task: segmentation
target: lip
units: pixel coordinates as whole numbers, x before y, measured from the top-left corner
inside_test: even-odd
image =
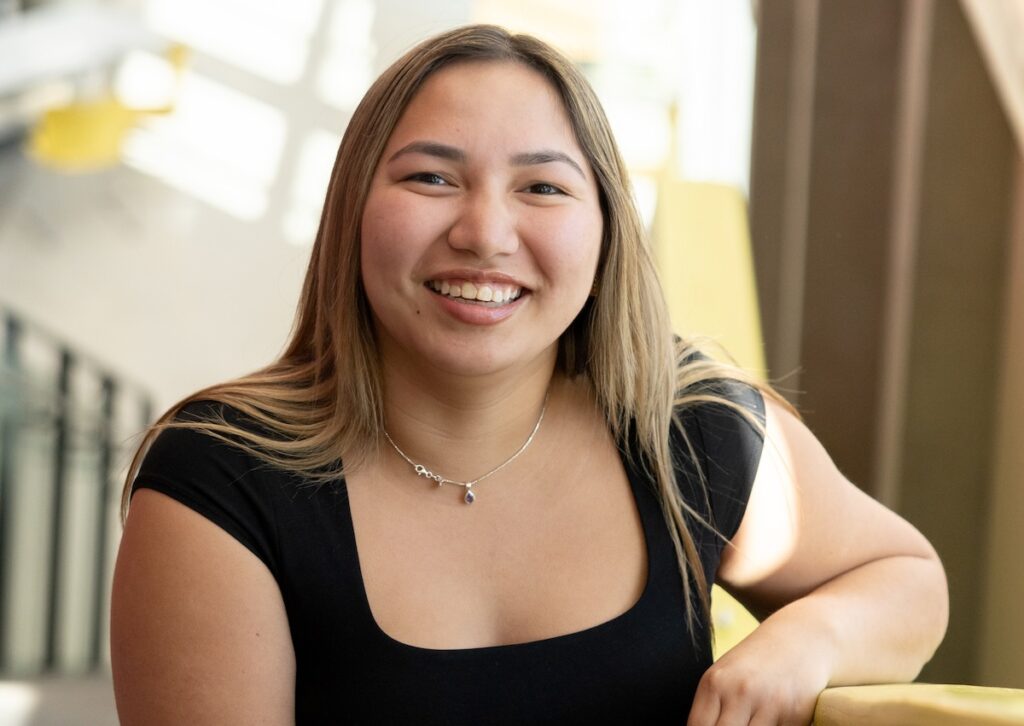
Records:
[[[498,324],[515,314],[531,295],[525,288],[523,293],[516,300],[498,307],[490,307],[469,302],[461,302],[457,299],[437,293],[424,284],[423,289],[430,298],[434,300],[444,314],[462,323],[477,326],[489,326]],[[482,279],[481,281],[498,282],[496,278],[492,277],[488,280]]]
[[[531,288],[518,278],[502,272],[467,268],[459,268],[455,269],[448,269],[431,274],[423,279],[424,283],[433,280],[446,280],[459,279],[466,280],[475,284],[500,284],[520,287],[525,293],[530,292]]]

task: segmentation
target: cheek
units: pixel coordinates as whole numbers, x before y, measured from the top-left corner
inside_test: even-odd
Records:
[[[551,276],[559,279],[560,286],[570,285],[574,292],[585,289],[589,294],[600,255],[602,236],[602,221],[600,217],[582,216],[556,224],[546,225],[536,230],[538,240],[545,240],[537,254],[543,258],[542,264]]]
[[[370,196],[365,207],[361,229],[361,262],[364,278],[379,279],[407,268],[413,258],[416,249],[412,216],[384,195]]]
[[[368,262],[374,260],[380,256],[387,256],[391,254],[389,250],[397,236],[396,231],[393,227],[393,218],[386,213],[386,206],[371,197],[365,206],[361,228],[361,252],[363,260]]]

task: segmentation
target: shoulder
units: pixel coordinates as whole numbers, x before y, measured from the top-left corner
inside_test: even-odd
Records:
[[[682,348],[676,368],[676,384],[679,407],[700,410],[695,404],[702,403],[711,405],[703,410],[716,411],[715,405],[733,409],[740,406],[757,415],[763,425],[765,417],[763,397],[758,387],[749,376],[736,366],[718,361],[698,350],[690,348]]]
[[[272,437],[273,433],[233,406],[219,401],[209,400],[195,400],[185,404],[166,422],[160,426],[159,432],[154,438],[150,450],[175,446],[186,446],[199,449],[221,450],[221,446],[238,448],[237,444],[252,436]]]
[[[294,710],[294,658],[285,606],[277,580],[282,569],[275,511],[281,501],[278,482],[253,454],[234,444],[238,434],[251,430],[239,412],[208,400],[188,403],[152,441],[132,485],[133,497],[118,552],[111,598],[111,658],[119,716],[123,724],[287,722]]]
[[[911,525],[846,479],[812,431],[783,404],[769,400],[767,408],[767,444],[754,482],[746,514],[721,562],[720,580],[754,610],[765,614],[864,564],[891,556],[904,555],[934,559],[935,555],[929,544]]]
[[[141,469],[150,473],[167,465],[184,466],[215,458],[222,458],[234,448],[223,434],[218,438],[205,426],[236,425],[237,417],[235,410],[212,401],[196,401],[186,405],[167,423],[158,428],[145,454]],[[233,421],[227,421],[229,415]]]
[[[154,435],[142,459],[135,481],[135,487],[149,481],[166,479],[169,475],[191,480],[201,476],[209,481],[220,481],[226,477],[236,481],[258,471],[271,469],[260,453],[265,445],[279,436],[236,408],[221,402],[206,400],[188,402]]]
[[[717,531],[728,539],[734,535],[742,519],[760,463],[764,446],[766,411],[765,397],[757,386],[729,375],[730,368],[701,358],[690,362],[697,370],[687,372],[683,362],[680,379],[684,383],[677,397],[671,443],[685,498],[705,504],[700,510],[710,509],[711,520]]]
[[[699,441],[702,452],[710,464],[759,458],[763,446],[766,418],[766,406],[764,396],[756,384],[747,382],[737,375],[730,375],[732,368],[712,361],[705,356],[694,354],[683,361],[679,369],[679,390],[677,395],[674,416],[687,433]]]
[[[174,418],[171,424],[156,435],[144,457],[133,480],[131,493],[133,500],[141,489],[154,490],[187,507],[227,532],[259,558],[273,573],[278,571],[275,542],[277,509],[283,496],[287,498],[290,481],[288,473],[273,467],[259,457],[251,443],[245,440],[245,434],[256,431],[254,423],[234,408],[212,401],[198,401],[187,404]]]
[[[186,463],[165,471],[140,474],[118,551],[111,596],[110,639],[116,701],[122,724],[285,723],[293,712],[294,661],[286,611],[276,579],[278,564],[268,513],[251,499],[237,494],[252,487],[234,487],[203,474],[203,468]]]

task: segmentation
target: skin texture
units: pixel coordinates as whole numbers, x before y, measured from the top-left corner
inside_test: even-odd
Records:
[[[348,476],[366,575],[381,593],[375,613],[401,639],[437,647],[472,647],[534,639],[582,629],[620,613],[634,602],[646,570],[641,532],[614,449],[587,394],[553,378],[557,339],[586,302],[600,254],[601,220],[596,184],[555,92],[538,73],[517,65],[490,62],[453,65],[430,77],[395,128],[372,181],[362,225],[361,271],[378,332],[385,387],[385,420],[390,433],[412,457],[456,479],[471,479],[504,460],[524,442],[550,389],[548,418],[532,449],[487,483],[468,518],[464,504],[409,485],[409,467],[388,449]],[[687,722],[690,726],[808,724],[817,695],[826,685],[911,679],[935,649],[945,628],[947,600],[943,571],[931,547],[911,526],[861,493],[842,476],[805,425],[768,400],[768,437],[745,518],[721,563],[717,579],[767,620],[705,674]],[[115,572],[111,620],[111,647],[117,705],[123,724],[289,724],[294,722],[295,661],[281,593],[266,567],[236,540],[197,513],[156,492],[142,489],[133,499]],[[501,322],[468,321],[423,284],[440,276],[470,274],[513,277],[530,291]],[[411,578],[389,568],[389,561],[430,569],[432,554],[448,547],[446,578],[426,577],[417,586],[439,602],[477,602],[464,616],[466,642],[454,642],[444,623],[418,620],[397,606]],[[513,596],[555,554],[562,574],[528,599]],[[394,488],[391,514],[371,511],[381,486]],[[603,569],[580,564],[587,552],[600,551]],[[475,543],[479,558],[456,556],[462,542]],[[581,512],[578,522],[602,525],[586,529],[565,524]],[[519,610],[500,612],[488,603],[504,603]],[[601,479],[601,497],[584,485]],[[454,592],[426,589],[448,581]],[[400,521],[400,536],[385,536]]]

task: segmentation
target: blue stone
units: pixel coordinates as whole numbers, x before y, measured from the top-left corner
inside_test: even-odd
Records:
[[[475,495],[471,490],[467,490],[466,494],[464,499],[467,504],[472,504],[475,500]]]

